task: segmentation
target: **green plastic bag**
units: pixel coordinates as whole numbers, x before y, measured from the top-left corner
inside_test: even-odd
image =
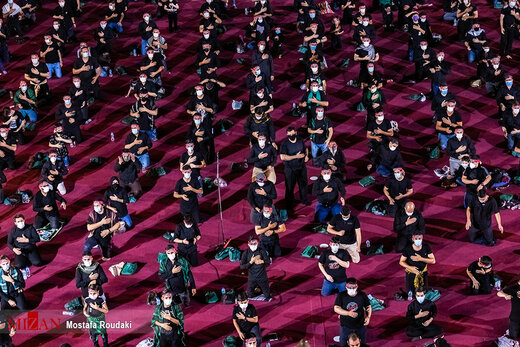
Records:
[[[217,294],[213,291],[210,291],[205,294],[205,299],[206,303],[210,303],[209,304],[219,302]]]
[[[360,102],[357,106],[356,109],[359,112],[365,111],[366,109],[363,104],[363,103]]]
[[[433,302],[438,300],[441,296],[440,292],[437,290],[430,290],[425,294],[425,298]]]
[[[438,146],[431,150],[431,151],[429,155],[430,159],[438,159],[440,155],[440,148]]]
[[[125,263],[122,270],[121,271],[121,275],[131,275],[135,273],[137,269],[137,264],[135,263]]]
[[[215,259],[218,260],[222,260],[229,256],[229,250],[226,248],[225,248],[219,252],[215,255]]]
[[[385,307],[382,302],[382,301],[372,296],[370,299],[370,304],[373,312],[374,311],[383,310]]]
[[[513,195],[509,194],[501,194],[500,196],[500,200],[503,201],[509,201],[513,199]]]
[[[84,307],[83,306],[81,302],[81,298],[77,297],[70,301],[65,304],[64,306],[67,311],[73,311],[80,310]]]
[[[367,176],[363,178],[359,181],[359,183],[362,187],[366,187],[374,183],[375,182],[375,178],[372,176]]]
[[[232,262],[236,262],[240,260],[241,253],[238,249],[231,247],[226,248],[228,249],[229,260]]]
[[[314,258],[315,255],[318,254],[318,250],[316,246],[307,246],[302,253],[302,256],[308,258]]]

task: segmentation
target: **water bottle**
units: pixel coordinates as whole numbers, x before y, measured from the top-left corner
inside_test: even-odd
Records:
[[[295,109],[296,107],[296,103],[293,103],[292,105],[292,109]]]
[[[62,313],[63,315],[74,316],[75,314],[74,312],[70,311],[63,311]]]
[[[10,99],[13,99],[14,97],[12,90],[10,90],[9,93]]]
[[[367,249],[369,249],[371,245],[370,240],[366,240],[366,245]]]
[[[161,300],[158,296],[156,299],[156,305],[160,305],[161,301]]]
[[[223,286],[221,289],[221,295],[222,303],[225,304],[225,298],[226,290]]]
[[[412,301],[413,297],[413,294],[411,290],[408,292],[408,301]]]
[[[247,160],[248,159],[244,160],[244,168],[247,169],[248,169],[248,165]]]
[[[111,142],[114,142],[115,141],[115,137],[113,132],[111,132],[110,135]]]
[[[369,294],[366,296],[370,299],[368,300],[372,300],[373,298],[374,297],[370,294]]]

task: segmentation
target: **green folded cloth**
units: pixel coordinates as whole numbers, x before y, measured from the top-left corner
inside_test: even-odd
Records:
[[[438,300],[441,296],[441,293],[437,290],[430,290],[425,294],[425,298],[433,302]]]
[[[438,146],[436,147],[432,150],[431,151],[429,154],[429,158],[432,159],[438,159],[440,155],[440,149]]]
[[[84,307],[83,306],[81,302],[81,298],[77,297],[70,301],[65,304],[64,307],[67,311],[75,311],[80,310]]]
[[[304,45],[300,45],[298,51],[299,52],[303,54],[305,54],[307,52],[308,48],[303,46]]]
[[[231,247],[226,248],[228,249],[229,260],[232,262],[236,262],[240,260],[241,253],[238,249]]]
[[[307,246],[302,253],[302,256],[308,258],[314,258],[315,255],[318,254],[318,250],[316,246]]]
[[[363,104],[363,103],[360,102],[357,106],[356,110],[359,112],[365,111],[366,109]]]
[[[36,125],[36,123],[32,122],[28,122],[27,124],[26,122],[25,129],[28,131],[33,131],[35,129]]]
[[[121,122],[126,125],[133,123],[135,119],[134,117],[129,116],[124,118],[123,118]]]
[[[287,210],[282,209],[280,210],[279,211],[279,215],[280,219],[284,222],[288,220],[288,214]]]
[[[223,347],[237,347],[242,346],[242,342],[238,343],[236,338],[233,336],[227,336],[223,341],[222,343]]]
[[[416,101],[421,99],[422,97],[422,95],[420,94],[412,94],[407,97],[409,100]]]
[[[205,299],[206,303],[215,303],[219,301],[218,298],[217,294],[213,291],[210,291],[205,294]]]
[[[376,298],[372,296],[370,299],[370,303],[372,311],[374,311],[383,310],[385,307],[382,302],[381,300],[377,299]]]
[[[215,259],[218,260],[222,260],[229,256],[229,250],[226,248],[225,248],[219,252],[215,255]]]
[[[137,264],[135,263],[125,263],[121,271],[121,275],[131,275],[135,273],[137,269]]]
[[[383,245],[378,246],[374,245],[372,245],[367,251],[367,255],[380,255],[384,254],[383,247]]]
[[[372,176],[367,176],[363,178],[359,181],[359,183],[362,187],[366,187],[374,183],[375,182],[375,178]]]

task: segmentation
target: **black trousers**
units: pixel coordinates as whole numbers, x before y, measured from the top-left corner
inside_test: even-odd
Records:
[[[281,248],[279,242],[279,240],[275,240],[277,241],[266,243],[260,241],[261,246],[267,251],[268,255],[272,258],[281,256]]]
[[[95,347],[99,347],[98,337],[100,334],[93,329],[91,329],[90,331],[89,329],[89,334],[94,346]],[[106,334],[102,336],[103,343],[103,347],[108,347],[108,338],[107,334]]]
[[[42,265],[42,261],[37,248],[35,247],[25,250],[21,250],[21,254],[19,255],[15,255],[15,261],[14,263],[15,267],[20,268],[24,268],[27,266],[31,265],[36,266],[40,266]]]
[[[412,337],[433,338],[442,333],[442,328],[439,326],[432,323],[428,326],[417,326],[413,325],[407,327],[406,332],[407,336]]]
[[[20,310],[26,310],[27,306],[24,294],[23,293],[19,293],[13,297],[9,298],[16,302],[16,307]],[[7,310],[12,310],[16,308],[11,306],[10,306],[7,300],[2,299],[1,302],[1,309],[2,311]]]
[[[162,347],[179,347],[183,346],[182,343],[181,338],[178,332],[176,330],[175,332],[167,334],[163,332],[161,332],[160,337],[160,342],[159,346]]]
[[[341,35],[337,35],[333,34],[331,38],[331,45],[333,49],[337,49],[338,50],[342,48]]]
[[[261,289],[265,297],[266,298],[270,298],[270,290],[267,276],[263,276],[260,278],[256,277],[248,276],[248,284],[247,293],[248,297],[253,297],[254,295],[254,291],[257,286]]]
[[[509,322],[509,337],[513,339],[517,339],[519,337],[520,333],[520,322],[516,321],[514,321],[510,319]]]
[[[484,294],[490,294],[492,291],[492,287],[491,282],[489,277],[484,280],[477,281],[479,282],[479,288],[477,289],[474,288],[471,281],[470,282],[470,288],[471,294],[475,295]]]
[[[195,267],[199,265],[198,257],[198,253],[197,251],[191,252],[187,252],[180,250],[179,251],[179,255],[183,257],[188,260],[188,261],[192,267]]]
[[[302,202],[307,202],[307,171],[305,166],[299,169],[293,169],[286,167],[284,171],[285,177],[285,188],[286,186],[285,195],[285,201],[286,209],[290,211],[293,207],[294,201],[294,189],[297,182],[299,190],[300,198]]]
[[[178,25],[177,22],[178,16],[177,12],[168,12],[168,19],[169,27],[169,31],[172,32],[172,22],[173,24],[173,29],[176,30],[178,29]]]
[[[500,46],[500,52],[501,56],[505,56],[510,54],[511,53],[512,47],[515,37],[516,31],[514,27],[510,27],[508,28],[504,28],[504,34],[501,35]]]
[[[59,226],[59,215],[52,215],[48,213],[38,213],[35,218],[34,225],[35,229],[39,229],[43,227],[48,223],[50,223],[52,229],[57,229]]]

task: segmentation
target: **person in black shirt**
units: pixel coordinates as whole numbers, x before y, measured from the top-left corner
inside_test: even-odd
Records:
[[[14,215],[14,222],[15,226],[11,229],[8,235],[7,245],[15,254],[15,267],[19,268],[23,268],[29,265],[38,266],[42,266],[43,264],[36,245],[40,240],[40,238],[32,225],[25,225],[25,217],[21,214]]]
[[[37,214],[34,221],[34,227],[37,229],[44,227],[48,222],[52,229],[58,229],[59,225],[59,213],[56,201],[61,202],[60,207],[66,210],[66,202],[64,198],[59,195],[53,190],[51,190],[51,184],[46,181],[42,181],[38,186],[40,190],[34,195],[33,204],[33,209]]]
[[[156,23],[152,20],[151,19],[151,15],[148,13],[144,13],[143,16],[143,21],[140,22],[138,26],[138,32],[141,37],[141,53],[143,56],[147,54],[147,49],[148,39],[153,36],[152,35],[153,33],[153,29],[156,29],[157,27]]]
[[[63,54],[65,47],[65,46],[67,39],[67,34],[65,30],[61,24],[61,20],[54,20],[53,23],[52,28],[48,33],[52,38],[53,42],[57,44]]]
[[[173,195],[173,197],[180,200],[180,210],[183,215],[191,215],[196,223],[202,223],[199,211],[199,205],[198,201],[197,194],[203,194],[203,189],[200,184],[197,178],[192,176],[192,172],[191,168],[187,167],[183,167],[181,170],[183,177],[177,181]]]
[[[446,153],[450,156],[449,161],[450,171],[450,175],[454,175],[455,171],[460,167],[461,162],[461,158],[468,155],[473,157],[476,153],[474,145],[470,138],[466,136],[464,136],[464,132],[463,128],[459,126],[455,128],[455,137],[450,138],[447,143],[446,149]]]
[[[455,111],[456,101],[453,99],[447,101],[446,105],[446,109],[442,109],[435,113],[434,117],[436,122],[435,128],[437,131],[441,149],[444,150],[446,149],[448,140],[456,135],[454,133],[456,127],[463,127],[462,119],[458,111]]]
[[[415,81],[418,82],[422,81],[428,73],[428,67],[431,62],[435,59],[436,55],[435,51],[430,47],[429,47],[426,39],[421,39],[418,48],[413,50],[413,60],[415,63]]]
[[[49,71],[46,65],[39,62],[39,58],[37,54],[31,54],[31,63],[26,68],[25,72],[24,77],[30,84],[35,93],[37,100],[44,100],[50,97],[50,91],[47,82],[47,78],[50,76]]]
[[[340,18],[338,17],[334,17],[331,26],[330,30],[331,36],[331,47],[336,50],[341,50],[342,47],[341,36],[344,32],[343,28],[341,26]]]
[[[185,147],[186,151],[181,156],[179,160],[180,170],[185,166],[192,168],[192,175],[197,178],[201,186],[203,186],[202,182],[201,169],[206,167],[206,163],[201,153],[195,150],[195,144],[192,139],[187,139]]]
[[[316,108],[320,106],[323,107],[328,107],[329,103],[328,99],[324,91],[319,91],[319,85],[317,81],[311,82],[310,91],[306,92],[302,97],[301,101],[298,106],[302,108],[307,112],[307,122],[309,122],[312,117],[316,112]]]
[[[202,51],[197,55],[196,64],[200,70],[200,80],[211,79],[217,79],[217,71],[220,66],[220,64],[218,56],[215,52],[211,50],[211,43],[204,43],[202,46]]]
[[[110,34],[117,32],[118,34],[123,32],[122,22],[125,16],[124,9],[120,7],[116,6],[116,2],[113,0],[109,2],[109,7],[105,15],[105,26],[108,21],[108,28],[114,31]],[[109,39],[113,38],[112,34]]]
[[[442,110],[446,108],[448,100],[456,100],[455,95],[451,92],[448,89],[448,85],[445,83],[441,83],[439,86],[439,93],[433,96],[432,100],[431,109],[435,113],[442,113]]]
[[[114,176],[109,180],[110,184],[109,188],[105,191],[103,200],[105,204],[105,207],[115,213],[120,221],[120,231],[126,231],[126,227],[132,227],[132,221],[127,208],[127,204],[129,203],[128,195],[124,187],[121,186],[119,177]]]
[[[49,140],[49,147],[58,154],[58,159],[63,162],[66,167],[70,166],[69,165],[69,159],[68,154],[67,144],[71,144],[74,142],[67,135],[63,134],[63,127],[59,124],[54,125],[53,133]]]
[[[166,248],[165,252],[168,258],[164,267],[159,270],[159,277],[165,281],[167,289],[171,290],[172,294],[179,297],[184,306],[189,306],[191,300],[190,295],[194,296],[197,291],[193,275],[186,260],[178,255],[177,251],[173,245],[169,244]]]
[[[10,133],[8,128],[2,126],[0,129],[0,163],[1,171],[7,167],[11,170],[16,170],[15,156],[15,152],[17,148],[17,141],[14,135]]]
[[[58,191],[61,195],[65,195],[67,191],[63,182],[63,176],[68,174],[68,170],[63,161],[58,161],[58,154],[54,151],[49,152],[49,161],[46,161],[43,165],[41,173],[41,178],[47,181],[52,184],[53,190]]]
[[[511,309],[509,317],[509,337],[513,339],[518,339],[520,335],[520,277],[518,282],[498,292],[497,296],[501,297],[511,302]]]
[[[201,237],[200,231],[196,223],[194,223],[193,218],[189,215],[185,215],[183,222],[177,225],[175,230],[173,233],[173,242],[178,244],[178,252],[180,256],[188,260],[191,266],[195,267],[199,265],[198,257],[197,244]]]
[[[276,27],[272,36],[273,45],[271,49],[272,55],[272,56],[277,57],[279,58],[277,59],[281,59],[283,52],[283,48],[282,48],[284,41],[284,35],[282,32],[280,27]]]
[[[484,74],[485,86],[489,96],[494,97],[501,86],[504,82],[504,76],[505,72],[502,68],[500,61],[500,57],[493,57]]]
[[[216,112],[216,107],[212,103],[210,97],[204,94],[204,86],[200,84],[195,87],[195,94],[190,101],[187,106],[187,113],[191,115],[199,114],[205,116],[209,114],[212,114]]]
[[[1,310],[4,311],[4,310],[17,308],[20,310],[27,310],[26,300],[24,295],[24,291],[26,284],[21,271],[17,268],[10,265],[10,261],[8,257],[4,255],[0,255],[0,288]]]
[[[462,183],[466,185],[466,191],[464,199],[464,207],[466,208],[470,206],[472,201],[476,198],[477,192],[488,185],[491,180],[491,176],[483,166],[482,168],[480,157],[477,155],[475,155],[470,157],[469,167],[465,169],[461,179]]]
[[[471,263],[466,270],[466,272],[470,280],[470,288],[471,294],[475,295],[482,294],[490,294],[492,290],[494,282],[494,272],[492,266],[492,259],[488,256],[482,256],[477,260]]]
[[[519,10],[515,6],[517,1],[512,1],[513,6],[509,6],[509,2],[502,8],[499,21],[500,25],[501,38],[500,43],[500,56],[508,58],[506,59],[511,59],[510,53],[511,53],[513,43],[516,36],[518,32],[517,23],[520,19],[520,14]]]
[[[178,16],[179,6],[176,0],[169,0],[165,1],[163,9],[167,13],[168,17],[168,25],[169,31],[170,33],[175,32],[178,30],[177,18]],[[172,27],[172,22],[173,24],[173,30]]]
[[[148,151],[152,148],[152,142],[146,132],[140,132],[139,124],[131,124],[131,134],[128,135],[125,141],[125,149],[127,149],[140,161],[142,168],[143,173],[145,173],[147,168],[150,164],[150,159]]]
[[[463,2],[459,2],[457,13],[457,22],[458,40],[460,41],[464,40],[465,35],[469,31],[473,24],[476,19],[478,19],[478,13],[477,6],[470,0],[464,0]]]
[[[254,164],[254,167],[252,171],[252,177],[254,178],[258,173],[263,172],[270,181],[274,184],[276,184],[276,176],[274,166],[276,164],[277,154],[275,149],[272,144],[266,142],[266,137],[263,133],[258,136],[258,143],[252,145],[248,159],[248,162]]]
[[[16,329],[15,322],[7,313],[4,313],[0,314],[0,343],[4,345],[5,346],[13,346],[12,343],[12,338],[16,333]]]
[[[9,107],[5,107],[3,111],[4,116],[4,120],[1,124],[3,128],[8,128],[8,137],[10,136],[17,144],[24,145],[25,143],[25,139],[24,134],[25,126],[29,119],[19,111],[13,108]]]
[[[139,94],[142,90],[146,90],[146,91],[149,97],[156,98],[158,97],[158,91],[155,84],[151,81],[150,81],[145,73],[140,73],[138,81],[136,81],[136,84],[133,89],[133,94],[136,100],[139,100]]]
[[[446,78],[445,76],[449,73],[450,69],[450,65],[445,61],[445,52],[438,52],[435,59],[429,63],[428,67],[431,80],[431,92],[433,96],[439,94],[439,86],[446,83]]]
[[[504,79],[505,77],[505,84],[498,91],[496,97],[497,103],[499,107],[499,116],[502,116],[503,112],[511,110],[513,104],[516,100],[516,102],[520,101],[520,91],[513,83],[513,76],[509,74],[505,74]]]
[[[416,209],[413,202],[410,201],[405,204],[404,209],[397,212],[393,224],[393,230],[397,233],[396,248],[396,252],[402,253],[405,248],[411,244],[411,239],[412,235],[425,234],[425,223],[421,212]]]
[[[248,334],[254,334],[256,338],[256,342],[259,347],[262,341],[260,328],[259,323],[258,314],[254,306],[249,303],[248,297],[246,293],[241,292],[237,294],[237,299],[238,305],[233,306],[233,315],[232,313],[233,324],[241,340],[244,341],[244,347]]]
[[[268,114],[260,113],[255,113],[254,115],[250,115],[246,120],[244,124],[244,132],[249,136],[251,144],[257,143],[259,135],[262,134],[266,136],[266,141],[274,145],[276,140],[276,135],[273,121]]]
[[[405,278],[405,286],[407,292],[411,291],[415,294],[416,289],[421,287],[428,288],[428,265],[432,265],[436,263],[435,257],[429,245],[423,242],[423,235],[418,230],[411,237],[413,243],[405,247],[400,258],[399,263],[405,270],[406,273]]]
[[[403,161],[401,155],[400,150],[398,150],[399,142],[396,138],[391,138],[388,143],[388,145],[383,145],[379,146],[377,151],[372,155],[370,162],[367,166],[367,170],[370,171],[376,164],[377,166],[376,170],[382,177],[389,177],[395,167],[396,168],[403,167]]]
[[[114,37],[113,30],[107,25],[107,21],[103,19],[98,27],[94,31],[94,37],[97,43],[96,48],[95,46],[96,53],[98,57],[103,57],[103,60],[107,60],[108,56],[112,50],[112,46],[111,44]],[[118,24],[116,23],[109,23],[112,24]]]
[[[150,80],[158,87],[162,86],[162,83],[160,74],[164,70],[164,66],[162,63],[162,57],[160,53],[155,53],[154,48],[148,46],[146,55],[143,59],[141,63],[140,71],[146,74]]]
[[[82,254],[82,261],[77,265],[75,278],[76,280],[76,287],[81,290],[82,296],[83,298],[87,298],[89,296],[88,287],[93,284],[98,286],[99,294],[101,297],[105,297],[101,286],[109,281],[103,269],[99,263],[93,261],[93,257],[91,251],[84,251]]]
[[[503,234],[503,227],[501,223],[501,218],[496,200],[493,198],[488,196],[484,188],[477,191],[477,199],[473,199],[471,203],[466,210],[466,223],[465,227],[468,232],[470,242],[480,244],[484,244],[488,246],[495,246],[495,241],[493,235],[491,216],[495,216],[500,233]],[[479,237],[479,233],[483,233],[481,237]]]
[[[112,237],[115,231],[120,228],[120,223],[115,213],[111,210],[105,208],[103,201],[94,201],[93,206],[93,210],[90,211],[87,221],[87,230],[89,232],[82,251],[91,251],[94,246],[98,245],[101,249],[104,262],[111,258]]]
[[[89,323],[89,332],[90,338],[93,342],[94,347],[99,347],[98,336],[101,336],[103,341],[103,347],[108,347],[108,337],[106,329],[106,325],[105,314],[109,311],[107,305],[105,298],[99,295],[99,287],[95,284],[88,285],[88,296],[84,300],[83,314],[87,317],[87,323]]]
[[[18,111],[31,122],[37,122],[37,115],[35,110],[36,106],[36,98],[33,90],[28,89],[26,80],[21,80],[19,84],[19,89],[15,93],[13,101],[18,108]]]
[[[118,157],[118,161],[115,165],[114,170],[119,173],[121,184],[125,189],[129,189],[131,194],[137,199],[142,193],[142,189],[138,179],[138,174],[141,170],[141,164],[129,150],[124,149],[122,155]]]
[[[67,4],[66,4],[65,0],[60,0],[57,7],[54,9],[53,16],[54,19],[60,20],[61,25],[62,25],[67,33],[67,39],[72,39],[74,36],[74,28],[76,27],[75,18],[72,8]]]
[[[62,98],[64,103],[57,108],[55,114],[56,119],[61,122],[65,134],[73,139],[77,143],[81,143],[83,139],[80,127],[81,119],[81,115],[77,106],[72,103],[72,99],[70,95],[66,95]]]
[[[255,288],[258,286],[262,291],[266,301],[272,301],[271,297],[266,269],[271,263],[271,261],[265,250],[259,246],[258,239],[251,237],[248,242],[248,249],[242,252],[240,263],[240,270],[248,270],[248,281],[247,294],[250,298],[254,297]]]
[[[371,318],[372,310],[368,296],[362,291],[358,289],[358,284],[356,279],[351,277],[346,280],[346,291],[340,292],[336,297],[334,305],[334,312],[340,316],[340,328],[341,326],[340,343],[341,346],[346,346],[348,338],[351,333],[356,333],[362,342],[366,342],[366,330]]]
[[[280,147],[280,157],[284,164],[285,190],[285,206],[288,211],[292,210],[294,202],[294,189],[297,183],[299,191],[301,203],[305,205],[310,205],[307,196],[307,175],[306,162],[309,160],[308,151],[303,140],[297,136],[296,128],[292,127],[288,127],[287,132],[287,139],[283,141]]]
[[[323,223],[329,215],[335,216],[341,212],[341,208],[345,205],[344,195],[346,194],[345,188],[342,182],[337,178],[332,176],[330,168],[327,164],[321,171],[321,176],[314,183],[312,192],[314,196],[316,196],[318,200],[315,211],[315,218],[319,223]]]
[[[95,58],[90,56],[89,49],[88,47],[83,47],[80,52],[81,56],[77,58],[73,66],[73,75],[79,75],[82,84],[93,94],[95,98],[99,98],[99,82],[98,80],[101,73],[101,68],[98,62]]]
[[[311,143],[311,154],[314,159],[316,159],[318,155],[318,152],[320,149],[322,154],[328,150],[328,145],[332,139],[333,133],[333,125],[329,118],[324,115],[324,108],[320,106],[316,108],[316,113],[315,117],[312,117],[308,125],[307,130],[310,135]]]
[[[246,87],[250,90],[249,103],[251,104],[255,94],[257,90],[263,90],[261,89],[267,90],[268,94],[272,91],[271,80],[263,73],[258,65],[254,65],[251,70],[251,73],[247,74]]]
[[[486,36],[485,31],[481,28],[479,23],[474,23],[472,29],[466,33],[466,38],[465,45],[468,50],[468,62],[471,63],[473,62],[482,50],[482,45],[486,43],[487,39]]]
[[[410,325],[407,327],[406,332],[407,336],[417,338],[432,338],[442,333],[442,328],[436,324],[432,324],[433,319],[437,316],[437,308],[435,303],[425,298],[426,289],[422,287],[418,287],[415,293],[415,300],[410,303],[407,310],[406,317],[410,322]]]
[[[376,152],[379,150],[379,146],[384,145],[390,140],[388,139],[394,136],[394,132],[389,120],[385,118],[383,111],[378,111],[380,112],[375,113],[375,117],[374,121],[369,122],[367,128],[367,132],[366,136],[369,141],[368,146],[372,151]]]
[[[172,292],[168,289],[164,289],[161,294],[160,303],[155,307],[152,319],[152,325],[154,329],[154,346],[184,346],[184,340],[185,336],[184,329],[184,315],[179,306],[174,301]]]
[[[331,169],[332,175],[337,178],[344,182],[346,181],[346,174],[345,169],[346,161],[345,156],[342,151],[338,149],[337,143],[334,141],[330,141],[328,146],[328,150],[326,151],[318,158],[317,163],[320,168],[328,164]]]
[[[407,198],[413,194],[413,190],[412,186],[411,181],[405,174],[404,169],[400,168],[393,168],[394,173],[392,178],[391,176],[385,183],[384,190],[384,195],[388,198],[389,202],[388,213],[390,216],[394,217],[397,212],[403,209],[407,201]]]
[[[259,214],[254,223],[255,225],[255,232],[260,238],[260,247],[265,250],[268,255],[272,258],[279,257],[281,256],[281,248],[279,242],[279,233],[285,232],[286,228],[285,224],[279,217],[271,205],[264,205],[262,209],[262,214]]]
[[[40,57],[44,59],[47,66],[49,73],[49,77],[47,78],[52,78],[53,72],[54,72],[57,78],[62,78],[62,73],[61,68],[63,65],[61,53],[58,46],[52,39],[50,35],[44,35],[44,42],[40,49]]]
[[[251,183],[248,189],[248,193],[247,198],[251,208],[250,221],[254,224],[260,217],[264,206],[273,206],[273,201],[277,198],[277,194],[276,189],[274,185],[271,181],[267,180],[265,174],[262,172],[258,172],[255,177],[255,181]]]
[[[251,102],[250,106],[250,110],[251,114],[259,115],[263,117],[263,115],[267,115],[274,110],[273,101],[271,96],[268,92],[263,89],[257,89],[255,94],[252,95],[250,102]]]
[[[352,215],[349,206],[343,206],[340,214],[333,216],[327,227],[327,232],[331,234],[336,235],[340,248],[347,251],[353,263],[359,263],[360,259],[361,235],[360,223],[357,217]]]
[[[330,250],[327,250],[320,255],[318,263],[318,266],[321,272],[325,276],[323,283],[321,293],[322,296],[327,296],[332,294],[333,290],[337,289],[339,293],[346,290],[346,283],[347,277],[345,269],[349,268],[350,264],[349,260],[350,258],[346,251],[340,249],[340,241],[338,237],[333,237],[330,242]]]
[[[149,96],[146,89],[141,88],[139,91],[139,98],[132,106],[130,110],[130,116],[136,119],[139,126],[139,131],[144,132],[148,135],[149,139],[153,141],[157,141],[157,130],[155,124],[155,119],[158,114],[158,109],[155,103],[154,98]]]
[[[507,138],[508,147],[511,151],[515,147],[515,143],[520,140],[520,103],[517,101],[515,101],[512,106],[511,111],[505,111],[502,115],[503,122],[502,129],[504,134]]]
[[[88,111],[89,91],[84,83],[83,84],[78,76],[73,76],[73,84],[68,91],[68,95],[71,97],[72,105],[77,108],[79,113],[78,118],[78,122],[81,124],[87,124],[92,121],[89,117]]]
[[[354,61],[360,61],[360,71],[358,81],[366,80],[368,72],[367,73],[368,62],[374,62],[372,63],[379,61],[379,54],[375,50],[375,48],[371,42],[371,39],[366,36],[362,39],[362,44],[357,47],[354,53]]]
[[[319,88],[317,88],[325,93],[326,93],[327,89],[327,83],[323,72],[320,68],[320,65],[317,63],[312,63],[306,71],[306,82],[305,84],[307,93],[309,90],[310,92],[311,85],[314,81],[318,82]]]
[[[209,164],[213,162],[215,156],[213,132],[211,118],[210,116],[206,116],[204,120],[200,114],[194,114],[193,119],[188,131],[187,138],[192,141],[195,145],[195,149],[200,153],[205,162]]]

